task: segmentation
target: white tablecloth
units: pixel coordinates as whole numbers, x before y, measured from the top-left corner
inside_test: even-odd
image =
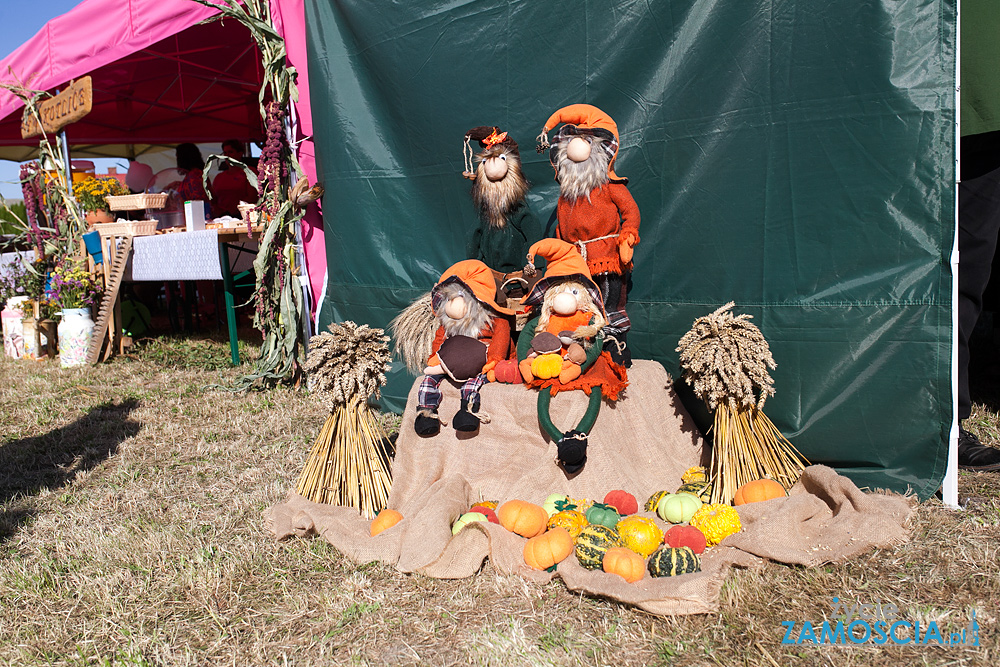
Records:
[[[222,280],[217,229],[200,231],[183,232],[151,236],[142,236],[133,238],[132,281],[207,280]]]

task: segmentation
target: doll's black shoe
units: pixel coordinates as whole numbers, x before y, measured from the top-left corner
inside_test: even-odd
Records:
[[[453,420],[453,426],[457,431],[466,432],[474,432],[479,428],[481,421],[478,415],[480,405],[478,400],[471,404],[466,400],[462,400],[460,410],[456,414]]]
[[[436,435],[440,432],[441,422],[434,410],[422,409],[418,411],[414,424],[414,429],[417,434],[422,437],[430,437]]]
[[[580,431],[573,430],[566,433],[557,443],[557,452],[558,462],[569,475],[580,471],[586,462],[586,455],[588,443],[588,435]]]

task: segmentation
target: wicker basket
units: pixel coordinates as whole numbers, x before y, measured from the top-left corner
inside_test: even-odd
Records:
[[[105,197],[111,211],[125,210],[159,209],[164,207],[168,197],[167,193],[152,194],[145,193],[139,194]]]
[[[244,223],[249,222],[251,225],[259,223],[259,212],[255,211],[256,205],[243,202],[240,202],[237,207],[241,215],[241,217]]]
[[[102,237],[113,236],[144,236],[156,234],[157,226],[157,220],[143,220],[141,221],[122,221],[111,223],[100,223],[95,225],[93,229],[99,232]]]

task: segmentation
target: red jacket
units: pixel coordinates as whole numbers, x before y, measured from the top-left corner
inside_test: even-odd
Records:
[[[585,197],[579,198],[572,204],[562,197],[558,199],[556,237],[572,243],[613,235],[613,237],[585,244],[587,264],[591,274],[612,273],[620,274],[631,268],[631,263],[623,265],[619,256],[618,245],[629,235],[634,236],[634,243],[638,243],[640,218],[638,207],[625,185],[611,182],[590,192],[590,202]]]

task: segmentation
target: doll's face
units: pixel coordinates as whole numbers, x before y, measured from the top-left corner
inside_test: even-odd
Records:
[[[496,182],[502,180],[506,175],[508,170],[507,157],[504,153],[498,156],[488,158],[483,161],[484,174],[490,182]]]
[[[582,137],[573,137],[567,146],[566,151],[567,157],[573,161],[579,163],[589,159],[591,152],[591,143]]]
[[[456,320],[460,320],[466,315],[468,308],[464,297],[459,295],[449,299],[445,305],[444,311],[447,316]]]

